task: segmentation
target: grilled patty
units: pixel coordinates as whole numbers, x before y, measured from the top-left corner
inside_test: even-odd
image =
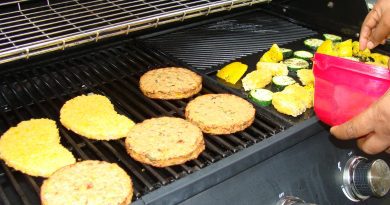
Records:
[[[206,94],[198,97],[188,103],[185,111],[185,115],[188,120],[201,128],[202,132],[213,134],[229,134],[241,131],[248,127],[253,123],[255,115],[255,110],[252,104],[241,98],[230,94]]]
[[[142,75],[140,79],[140,88],[144,95],[150,98],[157,99],[181,99],[190,97],[196,94],[201,90],[202,86],[202,78],[197,74],[187,69],[178,67],[169,67],[165,68],[162,68],[151,70]]]
[[[84,95],[76,97],[66,102],[60,110],[60,122],[67,128],[78,134],[91,139],[104,140],[108,140],[117,139],[125,137],[134,124],[135,123],[125,116],[118,114],[114,109],[114,107],[108,98],[101,95],[94,94],[90,95]]]
[[[57,171],[44,182],[41,188],[41,199],[42,205],[82,205],[127,205],[130,203],[133,193],[132,183],[130,178],[124,170],[120,168],[117,164],[101,161],[87,160],[70,165],[62,168]]]
[[[197,158],[200,153],[205,149],[203,135],[200,129],[191,123],[181,118],[167,117],[160,117],[146,120],[141,123],[135,125],[126,139],[126,149],[130,156],[136,160],[146,164],[149,164],[156,167],[163,167],[180,164],[193,159]]]
[[[16,127],[12,127],[3,134],[0,139],[0,158],[4,160],[7,165],[29,175],[35,176],[46,177],[50,176],[56,170],[64,166],[75,163],[75,159],[70,151],[69,151],[60,144],[60,138],[58,129],[57,129],[55,121],[48,119],[32,119],[30,120],[20,122]]]

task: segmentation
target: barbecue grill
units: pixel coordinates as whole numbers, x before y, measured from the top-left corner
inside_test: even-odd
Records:
[[[362,188],[356,191],[352,185],[343,181],[345,174],[354,163],[378,160],[389,162],[387,155],[366,156],[357,149],[353,142],[336,141],[328,132],[329,127],[317,121],[312,108],[296,119],[279,113],[271,107],[256,106],[256,117],[252,126],[241,132],[224,136],[205,135],[206,150],[196,159],[180,165],[163,168],[157,168],[137,162],[127,155],[123,140],[105,141],[95,141],[81,137],[61,126],[59,122],[59,110],[65,101],[82,94],[97,93],[108,97],[120,113],[138,122],[152,117],[165,116],[183,117],[184,108],[191,99],[177,100],[153,100],[143,96],[138,87],[139,77],[149,69],[170,66],[183,66],[191,69],[203,76],[203,88],[199,95],[210,93],[231,93],[248,99],[246,94],[240,88],[220,82],[215,76],[216,71],[226,64],[236,60],[246,63],[253,69],[260,56],[274,43],[284,47],[299,49],[303,48],[303,40],[310,37],[318,37],[323,31],[332,31],[344,36],[354,36],[358,30],[358,25],[351,22],[364,18],[363,14],[350,21],[340,21],[332,27],[321,26],[311,21],[324,22],[326,18],[317,17],[326,9],[345,9],[337,7],[337,2],[330,8],[328,2],[318,3],[318,13],[307,21],[302,20],[302,13],[311,5],[310,1],[286,1],[246,0],[227,1],[217,0],[149,0],[145,1],[101,0],[27,1],[1,1],[0,31],[0,134],[21,121],[33,118],[48,118],[56,120],[60,130],[61,144],[68,148],[78,160],[95,159],[118,163],[131,177],[134,184],[133,204],[278,204],[304,204],[303,200],[308,202],[322,204],[390,204],[390,195],[379,198],[371,197],[366,199],[372,192],[360,198],[355,193],[363,193]],[[0,204],[40,204],[39,193],[43,178],[29,176],[14,170],[1,161],[0,174]],[[368,9],[360,5],[362,1],[355,4],[357,15]],[[386,52],[387,47],[382,47],[382,52]]]

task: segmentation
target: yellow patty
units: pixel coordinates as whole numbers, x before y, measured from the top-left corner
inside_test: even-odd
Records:
[[[70,165],[58,170],[44,182],[41,188],[41,200],[43,205],[115,205],[127,205],[130,203],[133,193],[132,183],[130,178],[124,170],[120,168],[117,164],[100,161],[87,160]]]
[[[185,110],[185,115],[188,120],[201,128],[203,132],[207,133],[216,134],[228,134],[236,132],[241,131],[248,127],[253,123],[255,115],[255,111],[254,107],[250,103],[243,99],[234,95],[226,94],[208,94],[200,96],[189,102]]]
[[[181,99],[190,97],[200,91],[202,87],[202,80],[201,76],[190,70],[184,68],[176,67],[168,67],[166,68],[162,68],[151,70],[142,75],[139,82],[141,91],[148,97],[156,99]]]
[[[8,166],[12,167],[24,173],[34,176],[48,177],[56,170],[64,166],[75,163],[75,159],[71,152],[70,152],[60,144],[60,139],[59,132],[54,121],[47,119],[31,119],[31,120],[20,122],[16,127],[12,127],[1,136],[0,141],[0,158],[4,160]]]
[[[135,125],[126,139],[126,147],[129,154],[135,159],[143,163],[149,164],[158,167],[164,167],[183,163],[189,160],[195,159],[205,149],[203,135],[200,129],[191,123],[183,119],[172,117],[160,117],[146,120],[141,123]]]
[[[78,134],[91,139],[106,140],[117,139],[125,137],[134,125],[134,122],[124,116],[117,113],[108,98],[101,95],[93,94],[88,96],[84,95],[76,97],[66,102],[60,110],[60,122],[67,128]]]

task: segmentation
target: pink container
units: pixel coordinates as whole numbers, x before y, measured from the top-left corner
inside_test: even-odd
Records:
[[[389,70],[379,67],[349,60],[317,53],[314,58],[313,63],[313,67],[315,79],[314,110],[319,119],[329,125],[338,125],[344,123],[364,110],[387,91],[390,86],[390,74]]]

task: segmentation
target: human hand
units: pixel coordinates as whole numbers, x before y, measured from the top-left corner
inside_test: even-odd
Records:
[[[383,151],[390,153],[390,88],[378,101],[374,102],[371,106],[361,113],[350,120],[340,125],[332,127],[330,131],[335,137],[344,140],[357,139],[357,143],[361,150],[362,150],[368,154],[375,154],[379,153]]]
[[[390,33],[390,0],[377,0],[372,10],[369,12],[364,21],[361,28],[359,41],[360,45],[360,50],[364,50],[365,48],[372,49],[380,44],[384,44]]]

